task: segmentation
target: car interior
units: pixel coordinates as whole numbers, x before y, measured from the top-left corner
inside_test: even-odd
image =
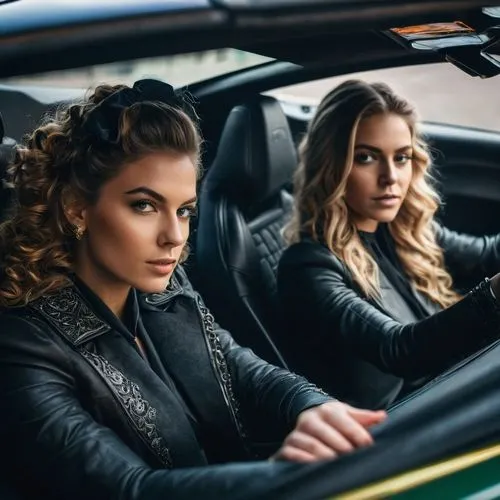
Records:
[[[299,140],[306,131],[309,116],[291,111],[276,98],[265,94],[276,87],[297,82],[298,74],[279,71],[271,78],[264,72],[269,69],[264,66],[220,77],[188,87],[198,100],[205,145],[198,217],[194,222],[190,239],[191,255],[186,265],[187,272],[221,325],[231,331],[238,342],[251,348],[264,359],[281,366],[287,366],[285,333],[281,331],[275,301],[277,264],[286,244],[281,233],[293,207],[292,181],[297,162],[297,148]],[[431,148],[434,159],[434,175],[445,202],[439,218],[449,228],[476,235],[500,233],[500,221],[496,216],[500,207],[500,132],[443,123],[422,123],[422,131]],[[44,116],[53,112],[60,104],[83,94],[84,90],[45,89],[0,85],[0,109],[3,114],[2,141],[0,149],[0,167],[3,172],[16,144]],[[415,64],[415,54],[397,60],[377,57],[355,69],[368,69]],[[341,64],[331,66],[326,75],[349,75],[355,68]],[[1,217],[5,218],[10,194],[8,186],[3,185],[0,199]],[[316,79],[318,75],[314,66],[301,68],[300,78],[305,81]],[[475,283],[459,283],[464,289]],[[434,53],[425,62],[436,60]]]
[[[295,147],[287,120],[278,101],[271,96],[259,96],[232,109],[224,126],[215,158],[202,184],[195,256],[198,273],[198,286],[203,290],[206,300],[216,307],[218,320],[230,330],[238,330],[244,335],[253,338],[254,349],[271,362],[287,366],[273,340],[273,332],[279,330],[275,315],[276,269],[285,244],[281,232],[292,209],[291,181],[297,161]]]
[[[280,366],[287,367],[286,332],[281,331],[275,296],[277,264],[286,245],[282,232],[293,208],[293,177],[297,164],[297,146],[307,127],[311,115],[308,104],[286,103],[271,94],[273,90],[290,85],[365,71],[437,63],[454,66],[457,72],[464,71],[477,81],[479,93],[481,79],[488,77],[497,78],[495,64],[478,60],[477,55],[458,46],[444,50],[420,50],[389,33],[390,24],[366,27],[364,20],[357,30],[337,30],[299,31],[282,40],[269,36],[257,37],[250,42],[236,37],[235,48],[272,58],[271,62],[190,84],[187,88],[197,99],[202,131],[205,141],[203,160],[204,174],[199,187],[199,215],[193,223],[190,241],[191,253],[186,265],[188,275],[221,326],[229,330],[237,342],[252,349],[261,357]],[[445,203],[439,214],[440,220],[449,228],[476,235],[500,233],[500,113],[496,131],[445,123],[423,121],[422,131],[431,148],[434,161],[434,174]],[[86,89],[46,88],[7,81],[0,85],[0,178],[5,179],[5,170],[15,151],[15,147],[42,117],[83,94]],[[476,8],[455,10],[453,19],[460,19],[484,33],[497,22]],[[7,218],[12,195],[10,188],[3,179],[0,188],[0,220]],[[458,402],[462,396],[445,377],[439,382]],[[405,423],[413,408],[411,404],[394,411]],[[417,425],[421,443],[432,443],[424,427]],[[338,484],[339,491],[356,483],[347,473],[345,482]],[[357,458],[345,460],[338,468],[345,471]],[[396,445],[395,441],[383,454],[387,458]],[[398,428],[396,418],[395,433],[404,436],[404,428]],[[437,411],[428,418],[437,420],[442,415]],[[86,52],[82,57],[82,64],[91,56]],[[483,104],[500,108],[500,102]],[[415,14],[414,20],[430,21]],[[373,460],[381,461],[381,456],[373,453]],[[496,32],[489,42],[496,43]]]
[[[0,188],[0,222],[8,217],[8,212],[12,197],[12,193],[5,181],[7,167],[14,154],[16,144],[15,140],[5,135],[5,131],[4,122],[0,114],[0,177],[1,181]]]

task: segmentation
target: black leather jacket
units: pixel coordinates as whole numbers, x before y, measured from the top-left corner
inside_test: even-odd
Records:
[[[211,463],[255,459],[259,454],[267,456],[293,427],[299,412],[332,399],[300,377],[266,363],[235,343],[227,332],[220,329],[198,295],[193,290],[182,269],[178,269],[166,293],[138,296],[141,319],[162,365],[168,372],[178,391],[169,391],[149,362],[145,362],[133,341],[122,334],[93,309],[76,286],[65,288],[53,295],[36,300],[26,307],[7,311],[0,315],[0,398],[2,402],[0,425],[4,470],[27,498],[89,499],[242,498],[283,498],[274,488],[276,474],[281,470],[285,475],[298,464],[259,462],[211,467]],[[186,405],[197,422],[197,436],[184,411]]]
[[[323,245],[307,238],[287,249],[281,259],[278,272],[278,296],[285,325],[278,343],[284,350],[293,369],[303,374],[339,399],[364,407],[375,408],[386,407],[410,390],[498,337],[500,316],[498,305],[489,291],[489,285],[485,282],[458,303],[444,311],[415,291],[415,297],[428,311],[430,317],[416,322],[401,297],[384,276],[380,275],[381,295],[380,299],[367,299],[353,280],[345,265]],[[491,276],[500,271],[500,236],[482,238],[461,235],[436,225],[437,239],[445,253],[445,262],[453,277],[463,283],[480,277]]]

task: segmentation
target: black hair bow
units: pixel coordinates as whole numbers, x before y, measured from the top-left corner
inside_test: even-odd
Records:
[[[192,104],[192,99],[186,92],[185,94],[177,93],[171,85],[154,79],[144,79],[135,82],[132,88],[126,87],[115,92],[104,99],[90,111],[88,113],[83,122],[82,127],[84,131],[104,142],[117,144],[119,140],[118,133],[118,126],[121,114],[123,110],[138,102],[153,101],[159,101],[184,111],[192,119],[196,121],[197,117]]]

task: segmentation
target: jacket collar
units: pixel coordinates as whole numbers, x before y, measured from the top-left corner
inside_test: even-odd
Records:
[[[95,308],[75,284],[58,290],[55,294],[44,296],[30,303],[28,307],[53,327],[64,338],[73,346],[77,347],[112,330],[111,323],[96,313]],[[183,293],[183,288],[176,276],[173,275],[167,288],[164,293],[146,294],[141,294],[140,306],[160,310],[175,296]]]
[[[342,268],[344,276],[348,278],[350,282],[350,286],[359,296],[364,297],[364,293],[359,286],[354,280],[351,272],[345,263],[341,259],[331,252],[327,244],[321,237],[321,231],[319,231],[319,240],[313,239],[310,234],[302,233],[302,241],[307,241],[319,244],[326,248],[331,256]],[[365,299],[383,313],[388,316],[399,321],[403,320],[399,316],[392,311],[388,309],[381,295],[378,295]],[[438,306],[432,303],[428,300],[412,285],[411,293],[428,314],[431,315],[440,310]],[[380,272],[380,278],[381,292],[383,289],[395,291],[393,293],[398,293],[383,272]],[[387,238],[389,234],[386,224],[380,226],[382,236]],[[417,318],[412,318],[412,322],[417,320]]]
[[[164,292],[160,293],[156,293],[146,294],[144,293],[140,294],[141,302],[141,307],[144,307],[148,309],[161,309],[174,297],[183,293],[184,290],[175,272],[172,276],[168,285]]]
[[[44,296],[30,303],[29,308],[37,313],[47,322],[56,329],[58,333],[74,346],[78,346],[98,336],[105,334],[111,330],[110,325],[96,315],[88,303],[78,291],[75,286],[68,286],[51,295]]]

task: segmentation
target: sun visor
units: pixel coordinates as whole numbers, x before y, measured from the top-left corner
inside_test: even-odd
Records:
[[[466,21],[458,20],[444,20],[440,22],[407,26],[398,26],[385,31],[387,35],[404,46],[414,51],[433,51],[442,55],[445,59],[470,75],[482,78],[488,78],[500,74],[500,7],[490,7],[482,9],[481,13]]]

